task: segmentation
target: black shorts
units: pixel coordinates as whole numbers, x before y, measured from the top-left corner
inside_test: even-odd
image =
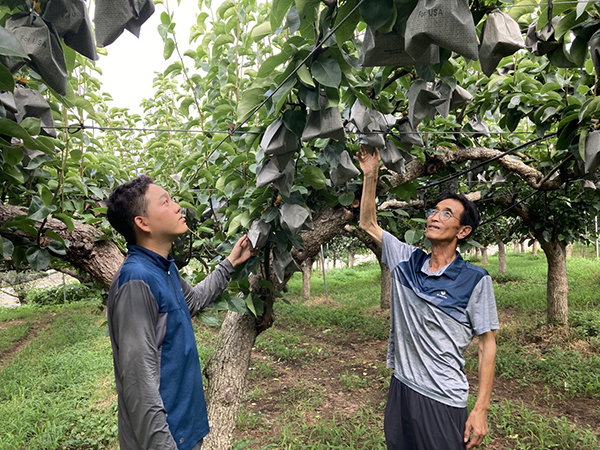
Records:
[[[388,450],[465,450],[465,445],[463,441],[466,421],[468,417],[468,408],[458,408],[449,406],[424,396],[407,387],[394,376],[392,376],[385,414],[384,426],[386,442]]]

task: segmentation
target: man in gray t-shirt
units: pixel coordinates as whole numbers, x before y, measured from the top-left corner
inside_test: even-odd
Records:
[[[375,199],[380,157],[376,148],[371,155],[362,149],[358,156],[364,178],[360,215],[360,225],[382,249],[382,261],[391,271],[391,316],[387,363],[394,371],[390,385],[384,427],[388,449],[443,450],[470,449],[480,445],[488,430],[487,413],[490,407],[495,368],[496,346],[494,332],[499,326],[491,278],[486,270],[465,262],[457,251],[458,243],[468,237],[479,224],[479,215],[473,203],[463,196],[449,193],[438,198],[435,208],[427,212],[426,236],[431,243],[431,254],[402,242],[383,230],[377,223]],[[476,335],[479,341],[479,390],[477,400],[470,414],[467,410],[468,384],[464,370],[463,353]]]

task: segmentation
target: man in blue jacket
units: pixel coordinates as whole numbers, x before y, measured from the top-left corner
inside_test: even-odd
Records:
[[[490,407],[495,368],[496,346],[494,332],[499,326],[492,281],[488,273],[483,269],[465,262],[457,251],[458,243],[467,238],[479,224],[479,215],[473,203],[463,196],[452,194],[442,195],[427,213],[426,236],[431,244],[431,253],[427,254],[420,249],[402,242],[382,229],[377,223],[376,208],[376,191],[380,158],[376,148],[371,155],[362,149],[358,156],[364,179],[360,213],[360,228],[366,231],[382,250],[382,261],[391,270],[390,333],[387,360],[388,368],[394,369],[385,413],[384,428],[388,450],[468,450],[480,445],[488,431],[487,413]],[[469,387],[465,373],[463,353],[476,335],[478,336],[479,356],[479,387],[477,399],[471,412],[466,411]]]
[[[236,244],[229,255],[208,277],[195,287],[191,287],[180,275],[170,253],[174,240],[188,230],[179,205],[172,200],[167,191],[155,184],[146,176],[141,176],[115,188],[107,201],[107,217],[112,226],[125,237],[128,245],[128,256],[112,281],[107,304],[109,333],[111,339],[118,400],[119,447],[124,450],[158,449],[163,450],[198,450],[209,430],[200,365],[191,318],[220,294],[227,286],[235,266],[246,261],[253,254],[247,236],[242,237]]]

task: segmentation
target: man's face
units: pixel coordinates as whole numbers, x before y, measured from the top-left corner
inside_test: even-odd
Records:
[[[455,238],[460,239],[467,235],[471,227],[467,226],[461,225],[460,218],[464,210],[464,207],[461,202],[455,199],[444,199],[433,208],[439,212],[427,218],[426,237],[432,242],[452,242]],[[450,212],[452,215],[444,219],[441,216],[440,212]]]
[[[180,213],[181,208],[177,203],[173,201],[167,191],[158,185],[150,184],[145,195],[147,206],[144,216],[145,222],[152,237],[162,239],[170,239],[174,241],[177,237],[189,231],[184,218]]]

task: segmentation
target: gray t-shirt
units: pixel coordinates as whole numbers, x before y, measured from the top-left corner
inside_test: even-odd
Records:
[[[387,362],[388,368],[394,369],[394,376],[410,388],[427,397],[453,407],[467,407],[468,384],[464,369],[463,354],[475,335],[479,335],[499,328],[498,318],[491,278],[485,269],[466,263],[458,253],[454,261],[436,272],[431,274],[429,267],[430,256],[421,250],[400,241],[385,231],[382,238],[382,261],[391,271],[391,318]]]

